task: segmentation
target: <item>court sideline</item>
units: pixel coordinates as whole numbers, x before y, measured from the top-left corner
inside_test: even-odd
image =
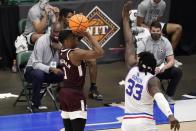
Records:
[[[195,131],[196,129],[196,121],[191,121],[193,122],[185,122],[181,123],[180,131]],[[159,125],[157,126],[158,130],[159,131],[170,131],[170,126],[167,124],[163,124],[165,125]],[[96,130],[99,131],[122,131],[119,129],[111,129],[109,130]]]

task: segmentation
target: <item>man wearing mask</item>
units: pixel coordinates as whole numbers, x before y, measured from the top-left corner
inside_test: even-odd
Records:
[[[166,4],[164,0],[144,0],[138,5],[137,12],[137,26],[141,26],[144,27],[149,28],[149,27],[153,21],[158,21],[160,22],[165,12],[166,6]],[[182,30],[182,26],[178,24],[174,23],[161,23],[162,27],[162,32],[165,36],[170,37],[171,35],[171,44],[173,48],[174,52],[178,45],[181,38]],[[182,65],[182,63],[176,60],[175,61],[175,66],[178,67]]]
[[[47,34],[43,35],[37,40],[32,53],[26,67],[25,77],[27,81],[32,82],[32,87],[33,91],[32,96],[32,107],[31,107],[33,112],[39,112],[39,108],[41,104],[41,95],[40,93],[42,86],[43,83],[58,83],[62,81],[64,77],[63,71],[58,68],[59,62],[59,53],[58,49],[56,49],[59,42],[58,40],[59,34],[61,30],[61,26],[59,23],[55,23],[52,27],[51,30],[51,34]]]
[[[143,39],[138,43],[137,54],[139,55],[140,53],[145,51],[150,52],[154,55],[157,62],[157,67],[155,70],[155,72],[158,78],[161,79],[169,79],[170,81],[167,88],[166,93],[167,97],[166,95],[167,100],[171,103],[174,103],[173,99],[170,97],[174,96],[176,88],[182,76],[182,70],[179,68],[174,67],[174,57],[173,50],[171,44],[168,39],[161,35],[161,24],[158,22],[156,21],[152,23],[150,27],[150,33],[151,35]],[[166,62],[165,60],[166,58]]]

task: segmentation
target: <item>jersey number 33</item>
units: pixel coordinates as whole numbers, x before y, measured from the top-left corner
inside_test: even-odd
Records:
[[[126,92],[129,96],[133,96],[134,99],[139,100],[141,99],[141,95],[143,90],[143,86],[142,85],[135,82],[134,80],[130,79],[128,81],[129,84],[127,89],[126,87]]]

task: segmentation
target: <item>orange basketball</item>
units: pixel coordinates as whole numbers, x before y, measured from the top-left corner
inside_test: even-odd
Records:
[[[77,32],[82,32],[86,31],[86,30],[89,25],[89,21],[87,17],[81,14],[76,14],[72,16],[69,20],[69,27],[72,31]]]

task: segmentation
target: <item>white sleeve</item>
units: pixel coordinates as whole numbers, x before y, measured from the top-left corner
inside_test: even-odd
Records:
[[[157,103],[157,104],[163,113],[168,117],[168,116],[173,114],[167,101],[163,95],[163,94],[159,92],[160,93],[156,93],[154,96],[154,98]]]

